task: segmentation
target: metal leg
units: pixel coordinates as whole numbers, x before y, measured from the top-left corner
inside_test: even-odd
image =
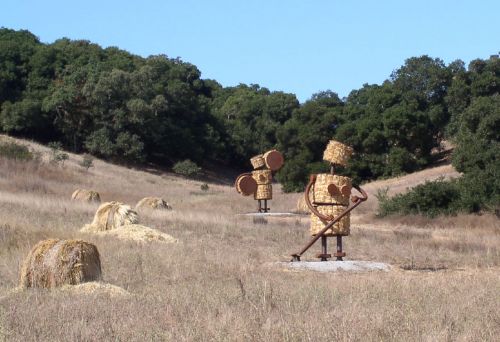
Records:
[[[335,255],[337,261],[343,261],[343,257],[346,255],[345,252],[342,251],[342,236],[340,235],[338,235],[336,236],[337,240],[337,251]]]
[[[319,260],[321,261],[328,261],[328,257],[329,259],[331,256],[327,251],[327,237],[323,235],[322,237],[321,235],[321,253],[317,254],[316,257],[321,259]]]
[[[261,201],[259,198],[258,203],[258,208],[257,209],[259,213],[262,212],[262,208]]]
[[[268,211],[267,203],[267,199],[265,199],[264,202],[264,212],[267,213]]]

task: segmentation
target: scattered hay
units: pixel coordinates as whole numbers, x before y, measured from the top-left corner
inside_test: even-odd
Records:
[[[125,225],[139,223],[138,214],[129,206],[119,202],[106,202],[101,205],[96,212],[92,223],[83,227],[82,231],[89,232],[94,232],[112,230]]]
[[[103,294],[107,295],[111,297],[126,297],[131,296],[131,293],[122,288],[121,287],[105,283],[97,282],[89,282],[76,285],[73,286],[65,285],[60,288],[61,291],[67,292],[73,294],[91,295],[96,294]]]
[[[98,251],[95,245],[86,242],[81,240],[69,240],[49,239],[41,241],[33,247],[22,265],[20,277],[20,287],[25,288],[37,287],[38,288],[52,288],[61,286],[65,284],[74,285],[90,281],[100,280],[101,276],[101,265]]]
[[[137,224],[129,224],[120,227],[116,229],[104,231],[97,231],[96,233],[102,236],[110,236],[115,237],[119,239],[138,242],[141,243],[152,242],[167,243],[176,243],[179,241],[170,235],[149,227]],[[80,231],[87,232],[84,228]]]
[[[83,189],[78,189],[73,192],[73,193],[71,197],[72,200],[76,200],[89,202],[100,203],[101,199],[99,193],[95,191]]]
[[[157,197],[145,197],[139,201],[135,207],[136,210],[143,208],[157,209],[166,210],[171,210],[172,208],[168,203],[161,198]]]

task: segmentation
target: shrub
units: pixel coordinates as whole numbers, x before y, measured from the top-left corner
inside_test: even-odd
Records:
[[[16,142],[0,142],[0,156],[5,158],[23,161],[27,161],[35,159],[34,155],[27,146],[15,143]]]
[[[205,192],[209,190],[209,185],[206,183],[204,183],[200,185],[200,189]]]
[[[173,171],[178,174],[189,177],[198,175],[200,173],[201,169],[196,163],[188,159],[185,160],[180,162],[177,162],[173,167]]]
[[[412,188],[408,193],[396,195],[390,198],[387,194],[387,189],[379,191],[376,196],[379,201],[379,216],[385,216],[395,214],[401,214],[405,215],[412,214],[419,214],[431,217],[434,217],[440,214],[450,215],[462,210],[461,203],[461,195],[459,183],[457,180],[446,181],[442,179],[434,181],[430,181]]]
[[[69,159],[69,155],[63,151],[62,150],[62,144],[59,142],[52,142],[48,144],[48,146],[51,150],[51,163],[57,164],[61,163],[63,167],[64,166],[64,162]]]
[[[88,154],[84,154],[82,157],[82,159],[79,164],[81,167],[86,169],[87,172],[89,168],[94,166],[93,163],[93,158],[92,156]]]

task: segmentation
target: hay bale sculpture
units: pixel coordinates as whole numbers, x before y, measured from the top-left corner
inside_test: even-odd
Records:
[[[164,210],[171,210],[172,208],[166,201],[161,198],[157,197],[145,197],[138,202],[135,208],[137,210],[141,208],[155,209]]]
[[[95,191],[91,190],[82,189],[78,189],[73,192],[73,193],[71,197],[72,200],[85,201],[85,202],[94,203],[100,203],[101,199],[99,193]]]
[[[139,223],[138,214],[128,205],[118,202],[112,201],[114,202],[107,202],[100,205],[95,214],[92,223],[84,226],[83,231],[90,232],[95,232],[111,230],[122,226]]]
[[[362,189],[357,186],[353,186],[351,178],[335,174],[336,168],[346,166],[350,157],[354,149],[332,139],[328,144],[323,156],[324,160],[330,163],[330,173],[312,175],[305,191],[304,198],[305,202],[311,213],[310,233],[313,238],[300,253],[293,254],[293,261],[300,261],[300,256],[321,237],[322,251],[317,256],[322,262],[327,260],[332,257],[327,251],[327,237],[336,237],[337,243],[337,250],[334,256],[340,261],[346,254],[342,250],[342,237],[350,235],[350,211],[367,199],[367,195]],[[351,197],[351,191],[353,187],[361,193],[362,197],[354,196]],[[349,205],[350,199],[353,205]]]
[[[284,165],[284,159],[281,153],[276,150],[270,150],[263,154],[258,155],[251,158],[250,161],[254,169],[251,173],[245,173],[238,176],[235,182],[236,191],[244,196],[254,195],[254,199],[258,201],[258,205],[257,209],[259,213],[263,212],[267,212],[271,209],[268,208],[267,201],[272,199],[272,184],[273,174],[279,170]]]
[[[101,279],[101,266],[99,253],[95,245],[89,243],[81,240],[69,240],[49,239],[40,242],[34,246],[26,258],[21,268],[20,283],[20,288],[52,288],[59,287],[63,285],[77,285],[86,282],[97,281]]]

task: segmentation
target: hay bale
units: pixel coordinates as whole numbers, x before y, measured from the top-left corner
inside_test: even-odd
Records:
[[[349,202],[352,185],[352,181],[350,178],[342,176],[329,174],[318,174],[316,177],[316,181],[312,189],[312,203],[317,205],[326,204],[338,204],[346,206],[349,205]]]
[[[265,162],[266,167],[271,170],[273,171],[277,171],[278,170],[283,166],[284,162],[284,158],[282,154],[278,151],[274,149],[264,153],[263,158]]]
[[[295,211],[300,214],[309,214],[310,212],[310,211],[306,203],[304,196],[303,195],[298,198],[297,203],[296,209]]]
[[[71,197],[72,200],[76,200],[90,202],[100,203],[101,199],[99,193],[95,191],[91,190],[82,189],[78,189],[73,192],[73,193]]]
[[[139,223],[138,214],[128,205],[118,202],[108,202],[101,204],[96,212],[93,221],[90,225],[86,225],[83,230],[89,232],[93,232],[111,230],[127,224],[135,224]]]
[[[101,265],[98,251],[95,245],[86,242],[81,240],[68,240],[51,239],[47,240],[43,240],[33,247],[22,265],[20,277],[20,287],[25,288],[52,288],[61,286],[65,284],[74,285],[90,281],[95,281],[101,279]]]
[[[238,176],[235,182],[235,186],[238,193],[242,194],[244,196],[249,196],[255,193],[257,189],[257,184],[256,182],[251,175],[247,174],[243,174],[239,176]]]
[[[257,185],[264,185],[271,184],[272,182],[272,171],[270,170],[265,169],[261,170],[256,170],[252,171],[252,176],[255,181],[256,181]]]
[[[152,242],[167,243],[176,243],[179,241],[170,235],[149,227],[137,224],[128,224],[122,226],[117,229],[103,231],[99,231],[95,232],[99,235],[108,237],[109,236],[117,238],[123,240],[133,241],[141,243]],[[84,232],[88,232],[85,226],[81,231]]]
[[[346,166],[353,152],[353,148],[343,144],[334,140],[330,140],[324,152],[323,159],[324,160],[337,165]]]
[[[341,220],[334,224],[332,228],[328,230],[324,235],[327,236],[332,236],[339,235],[346,236],[350,234],[350,213],[349,213],[341,219]],[[317,207],[318,212],[322,214],[331,216],[335,218],[342,212],[346,209],[346,207],[337,205],[321,205]],[[313,237],[315,235],[324,228],[326,224],[321,221],[315,214],[311,214],[310,232]]]
[[[264,166],[265,166],[265,162],[264,158],[262,154],[260,154],[251,158],[250,161],[254,169],[258,169]]]
[[[136,210],[140,208],[160,209],[161,210],[171,210],[172,208],[168,203],[161,198],[157,197],[145,197],[139,201],[135,207]]]
[[[272,185],[270,184],[262,184],[257,186],[257,190],[254,195],[254,199],[257,200],[271,200],[272,198]]]

